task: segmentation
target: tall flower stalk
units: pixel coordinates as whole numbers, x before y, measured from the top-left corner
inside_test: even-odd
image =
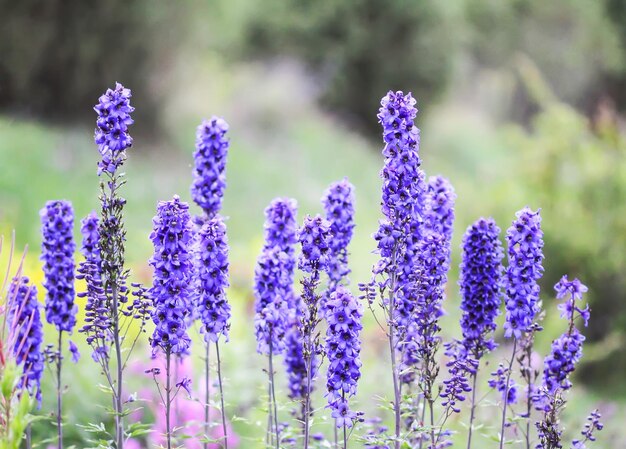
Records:
[[[72,332],[76,324],[77,307],[75,303],[74,274],[75,265],[74,258],[75,244],[73,238],[74,212],[71,203],[67,201],[49,201],[40,212],[42,228],[42,249],[41,260],[43,261],[44,285],[46,292],[45,310],[46,320],[57,329],[57,350],[48,354],[49,361],[55,365],[57,396],[56,422],[58,439],[57,444],[59,449],[63,449],[62,408],[62,398],[64,386],[62,382],[63,350],[63,334]]]
[[[218,383],[220,394],[222,423],[224,436],[224,447],[228,448],[228,435],[226,424],[220,354],[219,349],[220,339],[228,340],[228,334],[231,309],[226,297],[226,290],[229,285],[228,274],[228,244],[225,224],[221,216],[217,215],[216,217],[208,220],[201,228],[196,237],[195,249],[196,255],[194,274],[197,278],[198,286],[195,309],[200,325],[200,331],[207,349],[211,342],[215,344],[217,364]],[[208,349],[205,354],[208,356]]]
[[[481,218],[468,227],[464,235],[462,245],[463,249],[459,283],[461,296],[461,308],[462,312],[461,327],[463,336],[462,345],[465,350],[476,362],[476,370],[471,372],[472,394],[469,426],[467,444],[467,449],[471,448],[476,402],[476,389],[478,369],[478,365],[482,357],[496,347],[493,337],[493,333],[496,328],[495,318],[500,314],[500,308],[502,301],[502,264],[503,252],[499,237],[501,231],[492,218]]]
[[[508,263],[505,280],[506,298],[505,337],[513,339],[513,347],[506,376],[500,434],[500,449],[504,446],[505,438],[506,416],[513,362],[516,356],[519,343],[527,347],[522,347],[521,351],[530,351],[531,339],[522,337],[535,331],[537,327],[535,320],[540,310],[539,294],[540,290],[538,282],[543,273],[543,233],[541,229],[541,215],[526,207],[516,213],[516,218],[507,232],[506,236],[508,247]],[[528,391],[532,390],[532,385],[528,385]]]
[[[321,278],[321,274],[328,269],[328,256],[330,235],[330,224],[319,215],[314,217],[306,216],[303,225],[299,230],[297,237],[302,250],[298,265],[299,269],[305,273],[302,281],[302,294],[303,312],[300,323],[300,333],[302,337],[303,358],[306,366],[306,388],[304,402],[304,448],[308,449],[309,445],[311,406],[311,396],[312,386],[318,367],[314,365],[316,355],[320,354],[321,350],[317,329],[320,319],[318,314],[320,305],[320,295],[317,291]]]
[[[166,433],[167,449],[172,448],[171,405],[177,392],[172,385],[172,357],[186,353],[190,347],[191,341],[187,333],[188,316],[192,306],[191,293],[193,270],[192,235],[191,222],[187,204],[174,195],[173,200],[159,203],[153,222],[154,227],[150,237],[154,247],[154,253],[149,263],[154,268],[153,284],[148,294],[153,302],[152,319],[156,327],[150,340],[154,352],[162,351],[165,357],[166,365],[164,395],[161,394],[166,416]],[[157,381],[157,387],[161,390]]]
[[[417,112],[415,101],[410,94],[390,91],[381,101],[378,118],[383,128],[383,138],[385,145],[382,153],[385,159],[381,175],[383,179],[381,208],[384,218],[374,236],[377,242],[377,249],[380,259],[373,269],[373,278],[370,283],[360,286],[371,310],[377,297],[383,310],[384,320],[377,320],[386,333],[389,342],[393,387],[393,407],[395,419],[394,432],[394,448],[399,449],[401,444],[401,414],[400,363],[406,343],[407,331],[414,313],[418,287],[417,280],[420,273],[417,248],[422,235],[423,227],[421,216],[424,206],[426,190],[425,176],[420,168],[419,147],[419,131],[414,122]]]
[[[293,281],[295,264],[296,222],[296,202],[288,199],[276,199],[265,209],[265,243],[258,259],[254,277],[255,309],[255,331],[257,342],[257,353],[268,356],[268,421],[267,440],[270,444],[273,438],[277,449],[280,445],[280,439],[275,389],[274,356],[283,353],[285,349],[285,336],[289,329],[293,313],[290,307],[294,305]]]
[[[106,90],[94,107],[97,117],[94,139],[101,157],[98,166],[98,174],[101,178],[100,187],[100,216],[97,227],[97,236],[91,227],[95,218],[92,214],[83,224],[83,239],[94,241],[84,244],[83,251],[86,260],[81,266],[79,272],[86,282],[88,290],[81,295],[87,297],[87,311],[89,320],[81,330],[85,335],[92,349],[92,357],[99,365],[106,380],[112,396],[115,427],[112,444],[118,449],[124,448],[125,439],[125,401],[123,397],[124,370],[148,317],[149,302],[142,295],[143,289],[139,286],[136,300],[129,302],[129,289],[127,285],[129,271],[125,266],[125,251],[126,233],[123,214],[126,201],[120,194],[121,187],[126,183],[124,173],[120,170],[127,159],[126,151],[134,144],[128,128],[134,123],[131,115],[134,109],[130,104],[131,91],[117,82],[115,88]],[[140,332],[130,331],[134,320],[140,321]]]
[[[195,225],[194,231],[197,235],[204,223],[218,217],[221,210],[226,186],[225,174],[229,145],[227,134],[229,126],[223,118],[213,116],[210,120],[205,120],[197,127],[194,157],[193,180],[191,186],[191,196],[193,200],[202,210],[202,215],[194,217]],[[204,430],[205,436],[210,434],[210,340],[205,339],[205,369],[204,378],[205,388],[204,409],[205,415]],[[210,292],[197,296],[194,318],[200,317],[203,313],[206,319],[206,313],[202,310]],[[197,265],[195,282],[200,282],[199,273],[208,269]],[[208,449],[209,445],[208,440],[203,444],[204,449]],[[197,264],[201,262],[201,257],[197,256],[196,260]],[[196,242],[200,238],[196,236]],[[220,289],[219,284],[216,289]]]
[[[566,275],[555,286],[557,298],[565,300],[559,307],[561,318],[567,319],[567,331],[558,338],[553,341],[550,354],[544,359],[543,376],[542,383],[535,393],[534,399],[537,409],[543,412],[542,420],[536,423],[539,439],[538,449],[562,449],[562,432],[559,421],[559,417],[566,404],[565,394],[572,386],[569,377],[574,372],[576,365],[582,357],[582,349],[585,338],[576,327],[576,321],[582,321],[583,326],[587,326],[590,315],[589,307],[581,308],[577,303],[583,299],[583,295],[588,288],[577,279],[569,281]]]
[[[329,363],[327,374],[327,396],[328,405],[332,411],[331,415],[335,420],[335,427],[343,430],[343,449],[347,449],[347,429],[353,426],[359,415],[350,409],[348,401],[350,397],[356,394],[357,383],[361,375],[360,369],[361,365],[360,356],[361,346],[360,339],[362,311],[361,306],[345,287],[339,286],[331,295],[327,303],[326,317],[328,324],[326,335],[326,353]]]

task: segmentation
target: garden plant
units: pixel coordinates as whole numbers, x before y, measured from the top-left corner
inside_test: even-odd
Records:
[[[492,448],[584,449],[602,428],[599,410],[593,410],[576,439],[566,439],[561,418],[570,396],[571,376],[581,358],[590,311],[583,298],[587,286],[565,274],[554,287],[564,333],[553,340],[550,352],[540,360],[533,346],[544,316],[539,282],[544,270],[541,210],[522,206],[503,235],[493,218],[480,217],[467,227],[462,240],[459,291],[461,301],[459,338],[447,340],[441,331],[447,296],[457,289],[447,281],[451,263],[454,208],[457,195],[446,177],[426,175],[422,168],[416,102],[410,94],[390,91],[382,98],[377,118],[383,130],[381,220],[371,242],[377,258],[369,279],[351,279],[349,246],[355,229],[356,190],[346,177],[333,183],[320,195],[324,213],[299,219],[296,199],[277,197],[266,207],[263,243],[250,284],[255,298],[254,317],[248,328],[256,337],[258,355],[265,361],[267,417],[264,441],[239,443],[231,427],[236,417],[227,408],[229,391],[223,377],[223,354],[227,351],[232,310],[229,301],[229,250],[227,218],[221,215],[231,131],[225,119],[215,116],[198,125],[190,194],[198,213],[177,195],[156,205],[152,234],[152,282],[148,286],[133,282],[124,257],[128,242],[125,229],[126,200],[122,196],[127,180],[122,169],[133,145],[131,91],[118,83],[100,97],[96,106],[97,175],[100,179],[99,213],[92,212],[80,221],[81,243],[74,241],[75,218],[71,201],[50,199],[41,210],[44,307],[37,300],[38,287],[28,278],[12,239],[0,239],[0,251],[9,256],[0,284],[0,449],[35,448],[46,444],[64,449],[64,416],[75,411],[63,409],[63,396],[68,388],[63,375],[81,358],[75,340],[84,339],[101,374],[100,384],[110,399],[103,404],[111,423],[80,423],[93,436],[90,447],[108,449],[155,447],[216,448],[220,447],[418,449],[454,447],[479,448],[477,434],[489,436]],[[368,314],[385,338],[390,371],[386,379],[393,395],[381,398],[359,398],[358,383],[369,376],[360,359],[370,349],[362,334]],[[138,398],[127,391],[128,377],[142,376],[152,382],[154,423],[142,422]],[[33,422],[48,420],[55,436],[35,442],[30,433]],[[43,390],[40,382],[46,365],[56,380],[56,391]],[[183,397],[192,397],[200,412],[186,420]],[[380,403],[377,415],[360,411],[358,406],[368,401]],[[56,397],[55,410],[41,410],[42,395]],[[142,351],[152,358],[147,369],[134,369]],[[55,340],[44,342],[43,319],[54,329]],[[194,354],[202,354],[202,371],[190,368]],[[279,397],[278,378],[287,380],[287,398]],[[325,433],[316,432],[320,418],[330,421]],[[480,410],[488,408],[492,423],[482,423]],[[192,353],[192,341],[203,348]],[[544,292],[546,302],[554,295]]]

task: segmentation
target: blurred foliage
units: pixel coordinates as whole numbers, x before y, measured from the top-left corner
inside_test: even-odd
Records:
[[[85,117],[85,111],[89,111],[103,91],[117,79],[133,86],[136,95],[142,99],[139,110],[145,124],[153,120],[158,97],[153,91],[148,96],[150,85],[146,81],[154,67],[157,54],[151,51],[158,47],[160,64],[167,55],[169,42],[176,31],[176,20],[168,20],[165,27],[165,18],[171,19],[176,10],[166,3],[143,0],[109,0],[105,1],[79,0],[22,1],[0,0],[2,23],[0,30],[0,107],[57,121],[69,118],[74,119]]]
[[[358,0],[347,2],[340,0],[321,0],[313,2],[304,0],[271,0],[264,2],[248,26],[244,44],[248,46],[247,51],[253,54],[295,55],[314,68],[324,83],[322,100],[330,109],[343,113],[349,121],[363,129],[379,132],[373,111],[377,110],[379,96],[388,90],[409,90],[423,102],[433,102],[444,87],[451,71],[451,65],[459,44],[459,35],[455,31],[456,2],[398,0],[391,2],[384,0]]]
[[[508,134],[507,139],[512,151],[519,154],[518,171],[513,179],[524,184],[528,201],[541,206],[545,236],[546,264],[548,268],[544,282],[544,291],[548,292],[563,273],[578,277],[589,287],[592,309],[592,318],[586,334],[590,341],[618,339],[623,340],[626,321],[626,216],[626,135],[619,129],[617,116],[609,103],[602,104],[591,120],[564,103],[556,101],[538,73],[532,66],[522,65],[522,75],[530,93],[541,109],[533,119],[529,130],[516,128]],[[626,370],[626,346],[606,343],[603,357],[586,366],[583,372],[588,380],[602,386],[619,385]],[[611,353],[609,349],[618,349],[618,354]]]

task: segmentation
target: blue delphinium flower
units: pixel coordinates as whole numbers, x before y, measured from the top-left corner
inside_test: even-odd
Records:
[[[150,237],[154,247],[154,253],[149,262],[154,269],[153,285],[149,292],[153,302],[152,318],[156,327],[151,339],[151,344],[154,350],[160,348],[167,354],[181,354],[186,352],[190,345],[190,340],[187,334],[187,316],[191,310],[190,289],[193,266],[191,247],[192,237],[189,210],[188,204],[180,201],[179,196],[174,196],[173,200],[159,202],[156,215],[153,220],[154,227]]]
[[[307,368],[304,357],[303,348],[303,339],[300,330],[298,326],[293,325],[288,328],[285,335],[285,340],[284,363],[288,381],[289,398],[295,401],[304,401],[307,394]],[[316,366],[316,358],[313,354],[312,366]],[[311,384],[310,394],[313,390],[314,384]]]
[[[504,327],[506,337],[520,338],[522,334],[530,329],[539,310],[539,288],[538,281],[543,273],[543,233],[541,229],[541,219],[539,211],[534,212],[527,207],[516,213],[516,219],[508,230],[506,235],[508,246],[508,266],[506,272],[506,317]]]
[[[513,379],[511,379],[509,369],[502,363],[500,363],[497,370],[491,373],[491,378],[488,382],[489,386],[501,393],[502,399],[504,401],[508,404],[515,404],[517,401],[517,386]],[[508,388],[507,385],[507,380],[508,382]]]
[[[451,241],[453,232],[454,214],[454,206],[456,198],[456,194],[452,185],[447,179],[441,176],[431,176],[428,181],[428,188],[424,218],[424,225],[427,230],[441,234],[447,242]]]
[[[352,427],[357,415],[348,407],[348,399],[356,393],[361,367],[360,354],[361,346],[360,339],[362,311],[358,302],[345,287],[339,286],[331,295],[327,305],[327,317],[328,326],[326,334],[326,354],[329,362],[327,376],[327,395],[328,404],[332,411],[332,417],[336,419],[336,427]]]
[[[499,239],[500,229],[492,218],[481,218],[469,226],[463,238],[463,249],[459,283],[461,295],[461,309],[463,313],[461,320],[461,327],[463,335],[463,344],[475,359],[480,359],[485,352],[493,350],[496,346],[491,335],[496,328],[495,318],[500,314],[500,308],[502,301],[502,266],[503,250]]]
[[[74,213],[71,203],[67,201],[48,201],[40,213],[42,226],[42,250],[41,259],[44,263],[43,269],[45,277],[43,284],[47,291],[45,304],[46,320],[60,331],[71,332],[76,324],[76,316],[77,308],[75,304],[74,271],[75,267],[74,258],[75,244],[73,238]]]
[[[585,442],[591,442],[596,441],[595,431],[601,431],[604,427],[600,420],[601,416],[600,412],[596,409],[588,416],[584,428],[581,433],[584,439],[577,439],[573,440],[571,449],[586,449]]]
[[[328,275],[331,283],[330,290],[334,290],[335,286],[342,282],[349,273],[348,262],[348,253],[347,248],[352,238],[354,230],[354,206],[355,202],[354,187],[346,178],[330,185],[323,195],[322,202],[326,214],[326,218],[330,224],[330,230],[333,237],[330,241],[330,245]]]
[[[299,324],[303,347],[303,356],[307,371],[304,404],[304,413],[305,447],[308,447],[309,435],[310,409],[310,393],[317,367],[313,365],[315,355],[319,353],[321,348],[318,339],[317,329],[320,319],[318,315],[320,303],[320,296],[316,290],[319,284],[321,275],[328,267],[328,258],[330,234],[330,224],[320,215],[313,217],[309,216],[305,217],[304,222],[297,235],[298,241],[301,246],[301,253],[298,263],[298,268],[304,272],[302,282],[302,314]]]
[[[101,258],[98,227],[100,218],[93,211],[81,221],[81,233],[83,237],[81,251],[85,260],[79,264],[77,279],[84,280],[87,286],[87,292],[78,292],[77,297],[87,298],[85,306],[85,325],[78,331],[85,334],[87,342],[92,348],[92,357],[96,361],[104,361],[103,357],[108,356],[108,342],[110,338],[109,332],[111,325],[105,294],[101,279]]]
[[[256,300],[255,307],[255,330],[257,341],[257,351],[262,354],[269,354],[269,344],[271,339],[273,355],[283,352],[285,333],[294,320],[295,310],[295,294],[293,290],[294,272],[296,263],[295,248],[297,227],[296,220],[297,207],[295,200],[278,198],[272,201],[265,211],[265,241],[255,269],[254,291]]]
[[[536,423],[540,443],[537,447],[543,449],[561,448],[562,429],[560,428],[559,415],[566,402],[563,394],[572,387],[569,377],[582,357],[582,348],[585,338],[575,326],[576,320],[580,319],[586,327],[589,316],[589,309],[577,307],[576,302],[582,300],[582,294],[588,290],[577,278],[570,282],[565,275],[555,286],[558,298],[565,298],[565,302],[559,307],[563,316],[568,322],[568,330],[553,341],[550,354],[544,359],[543,377],[541,386],[536,389],[533,399],[537,409],[543,411],[543,419]]]
[[[11,350],[19,367],[21,367],[22,374],[17,388],[27,391],[31,396],[35,396],[39,404],[41,403],[41,382],[44,366],[44,356],[42,352],[43,328],[41,320],[39,304],[37,298],[37,288],[29,282],[27,277],[14,278],[9,288],[8,299],[8,322],[10,333]]]
[[[262,252],[257,262],[254,279],[255,305],[255,331],[257,342],[257,352],[268,355],[271,349],[271,354],[281,354],[284,348],[284,338],[290,315],[287,301],[293,293],[285,288],[284,274],[282,270],[285,264],[282,259],[287,255],[276,247]]]
[[[126,157],[125,150],[132,146],[133,140],[128,131],[128,127],[134,123],[130,114],[135,110],[130,104],[131,91],[117,82],[115,89],[109,89],[99,99],[99,103],[93,107],[98,115],[97,124],[95,131],[95,142],[98,146],[102,158],[98,165],[98,175],[105,171],[113,175],[118,167],[122,165]]]
[[[199,282],[199,289],[196,306],[196,311],[202,325],[201,330],[206,342],[217,342],[220,336],[228,337],[230,314],[231,309],[226,296],[226,289],[229,285],[228,274],[229,265],[228,260],[228,244],[225,225],[222,217],[218,215],[204,224],[198,233],[197,242],[197,266]]]
[[[221,210],[225,187],[226,187],[225,172],[229,143],[226,133],[229,127],[224,119],[217,117],[213,117],[209,120],[205,120],[197,129],[196,136],[196,150],[194,154],[193,182],[191,188],[191,195],[194,202],[200,206],[208,218],[213,218]]]

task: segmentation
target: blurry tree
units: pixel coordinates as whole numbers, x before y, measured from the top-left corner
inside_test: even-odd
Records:
[[[0,107],[53,120],[84,117],[102,92],[117,80],[134,90],[135,100],[143,107],[137,108],[144,122],[154,118],[156,96],[149,90],[148,80],[155,61],[155,47],[162,51],[167,38],[175,32],[174,8],[164,2],[141,0],[49,0],[44,2],[33,0],[0,0],[0,8],[2,24],[0,28]],[[167,26],[163,26],[167,17]]]
[[[542,208],[542,226],[545,232],[546,271],[544,291],[548,292],[562,274],[580,278],[589,287],[592,311],[592,317],[587,335],[590,340],[598,342],[623,341],[626,336],[626,179],[626,135],[619,128],[616,114],[608,104],[602,104],[591,120],[564,103],[557,101],[533,65],[523,64],[521,73],[530,94],[541,110],[532,120],[530,131],[517,127],[507,141],[519,156],[519,170],[514,177],[517,183],[523,178],[529,204],[539,204]],[[607,345],[582,372],[588,382],[606,387],[623,384],[623,374],[626,370],[626,345],[618,344],[611,348]]]
[[[323,84],[323,102],[330,108],[341,113],[358,128],[379,132],[373,112],[377,110],[380,97],[389,89],[411,91],[420,103],[432,102],[442,90],[450,73],[450,67],[458,47],[459,33],[456,2],[397,0],[356,0],[348,2],[341,0],[266,0],[262,4],[248,25],[244,44],[248,52],[257,55],[291,55],[300,58],[313,68]]]
[[[525,54],[535,63],[554,89],[557,96],[570,104],[590,110],[596,107],[603,85],[608,74],[622,73],[626,66],[626,55],[620,42],[618,30],[611,20],[614,14],[605,8],[606,0],[513,0],[504,2],[497,0],[466,0],[465,14],[468,22],[470,52],[480,65],[494,68],[510,65],[519,53]],[[526,119],[530,115],[528,99],[518,95],[512,117]],[[607,0],[612,3],[626,4],[623,0]],[[620,25],[626,31],[624,20]]]

